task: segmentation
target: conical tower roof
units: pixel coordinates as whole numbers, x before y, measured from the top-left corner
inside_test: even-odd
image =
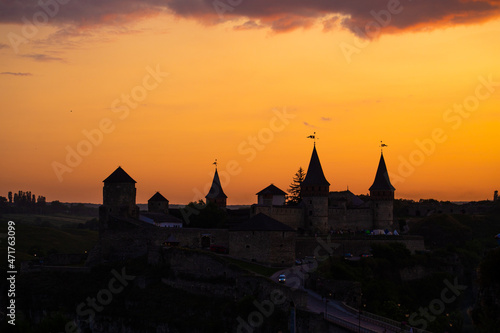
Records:
[[[372,185],[369,189],[371,191],[395,191],[395,189],[392,185],[390,181],[387,169],[383,155],[383,153],[381,153],[381,155],[375,179]]]
[[[322,168],[317,151],[315,145],[314,146],[312,154],[306,176],[302,184],[307,186],[314,185],[318,185],[329,186],[330,184],[324,175]]]
[[[114,172],[103,181],[105,183],[136,183],[136,181],[132,178],[119,166]]]
[[[206,196],[207,199],[226,198],[228,198],[227,197],[224,192],[221,185],[217,169],[216,168],[212,184],[209,192]]]
[[[168,201],[163,195],[158,192],[157,192],[147,201],[156,202],[168,202]]]

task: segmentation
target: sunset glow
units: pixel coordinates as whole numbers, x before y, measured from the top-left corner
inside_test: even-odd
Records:
[[[158,190],[174,205],[204,198],[213,178],[215,158],[229,205],[256,203],[256,193],[272,183],[286,191],[298,167],[307,168],[314,142],[306,137],[316,131],[318,154],[332,191],[348,189],[357,194],[366,194],[373,181],[380,156],[380,140],[389,146],[383,150],[396,198],[462,201],[491,199],[500,185],[500,146],[497,140],[500,128],[500,26],[498,1],[462,1],[463,9],[455,13],[445,8],[434,8],[433,15],[425,15],[422,8],[406,1],[398,6],[392,1],[374,1],[365,8],[331,8],[317,0],[308,8],[267,8],[263,1],[237,6],[221,15],[208,1],[199,9],[194,1],[166,1],[162,7],[157,1],[109,3],[103,8],[78,9],[74,3],[60,0],[58,12],[28,36],[23,16],[31,20],[43,8],[11,7],[0,15],[0,87],[3,107],[0,116],[0,140],[3,154],[0,160],[0,196],[6,196],[8,191],[29,190],[52,201],[102,203],[102,181],[120,165],[137,183],[137,203],[143,203]],[[356,28],[378,20],[369,11],[389,10],[395,9],[389,21],[367,39],[356,37]]]

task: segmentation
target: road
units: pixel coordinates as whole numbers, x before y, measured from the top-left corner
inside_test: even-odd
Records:
[[[273,274],[270,278],[274,281],[278,281],[278,277],[281,273],[286,275],[286,280],[285,285],[291,288],[303,290],[308,293],[307,304],[307,310],[316,313],[326,313],[351,324],[354,329],[360,327],[373,332],[400,332],[400,329],[386,324],[381,324],[369,319],[364,318],[361,315],[361,322],[358,314],[348,311],[339,301],[330,299],[326,304],[324,299],[320,295],[309,289],[304,288],[304,282],[307,272],[314,271],[315,269],[315,263],[311,263],[292,267],[287,269],[281,270]]]

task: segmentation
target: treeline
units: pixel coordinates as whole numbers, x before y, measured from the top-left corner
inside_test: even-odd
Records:
[[[84,216],[98,216],[98,207],[89,207],[81,203],[69,203],[71,204],[62,203],[58,200],[50,202],[46,202],[46,197],[39,195],[37,196],[30,191],[18,191],[17,193],[9,192],[7,197],[0,196],[0,213],[7,214],[64,214]]]

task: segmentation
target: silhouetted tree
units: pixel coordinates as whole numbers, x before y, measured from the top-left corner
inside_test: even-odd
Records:
[[[192,202],[187,205],[188,206],[182,209],[186,212],[182,216],[189,216],[189,223],[187,223],[187,227],[200,228],[222,228],[226,226],[227,218],[227,213],[222,209],[218,207],[215,203],[211,202],[205,204],[201,199],[197,202]]]
[[[50,210],[54,213],[65,213],[68,211],[68,207],[64,204],[57,200],[56,201],[52,201],[50,204]]]
[[[300,203],[302,198],[301,195],[301,185],[305,177],[305,173],[301,166],[295,174],[287,192],[291,194],[287,196],[287,204],[294,205],[296,205]]]
[[[37,200],[37,204],[39,204],[41,206],[45,206],[46,202],[46,198],[43,196],[38,196]]]

